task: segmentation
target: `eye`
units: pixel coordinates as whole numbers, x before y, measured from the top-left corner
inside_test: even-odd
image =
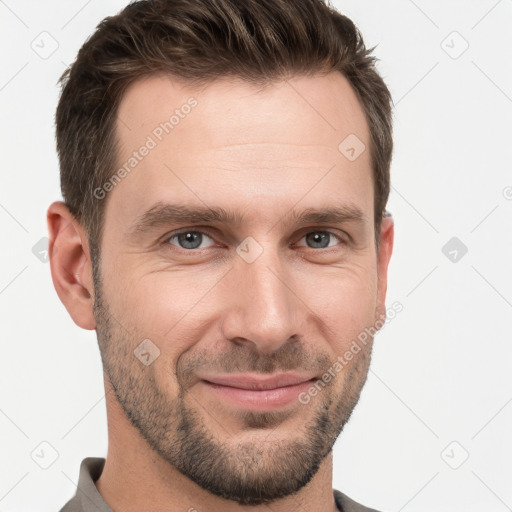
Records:
[[[166,238],[164,242],[176,245],[182,249],[190,250],[199,249],[203,249],[208,247],[208,241],[214,242],[212,238],[205,233],[200,231],[187,230],[182,232],[176,233]]]
[[[337,245],[341,242],[343,242],[342,238],[329,231],[315,231],[306,234],[301,240],[305,238],[306,246],[315,249],[321,249],[331,247]],[[299,243],[298,246],[304,246],[304,244]]]

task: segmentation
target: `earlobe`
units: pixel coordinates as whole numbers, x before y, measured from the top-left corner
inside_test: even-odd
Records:
[[[96,328],[96,324],[93,311],[94,299],[94,289],[89,248],[87,238],[82,227],[76,220],[62,201],[58,201],[51,204],[47,212],[47,220],[49,235],[49,251],[52,280],[57,293],[61,301],[76,324],[85,329],[92,330]]]

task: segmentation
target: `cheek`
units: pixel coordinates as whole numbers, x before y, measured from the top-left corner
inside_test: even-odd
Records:
[[[179,357],[208,335],[208,330],[211,326],[212,313],[211,300],[217,301],[215,285],[220,278],[212,273],[201,273],[173,271],[169,270],[146,274],[140,277],[133,276],[129,283],[125,283],[118,295],[118,312],[135,345],[146,339],[150,339],[160,350],[157,367],[158,371],[174,371]]]
[[[377,282],[375,269],[370,266],[362,266],[349,269],[337,269],[322,276],[316,275],[314,280],[308,284],[302,280],[301,295],[304,301],[315,314],[319,321],[319,326],[330,345],[332,350],[337,354],[343,353],[353,340],[368,327],[374,324],[377,298]]]
[[[222,273],[214,271],[203,272],[170,268],[149,268],[145,265],[140,271],[135,267],[131,266],[124,272],[118,267],[114,285],[116,289],[110,291],[110,296],[116,296],[117,310],[126,320],[133,327],[148,329],[159,337],[164,336],[191,313],[195,310],[201,310],[208,301],[208,295],[222,276]]]

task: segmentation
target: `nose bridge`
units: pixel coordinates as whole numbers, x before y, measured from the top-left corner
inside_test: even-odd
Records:
[[[230,291],[232,295],[231,306],[225,317],[224,326],[224,334],[226,338],[235,341],[255,344],[260,352],[272,352],[276,350],[293,336],[299,334],[297,320],[300,316],[297,311],[298,301],[293,292],[293,284],[277,250],[266,246],[258,258],[250,263],[239,257],[235,263],[234,274],[231,280]]]

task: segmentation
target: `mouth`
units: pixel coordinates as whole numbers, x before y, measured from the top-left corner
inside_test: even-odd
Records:
[[[263,411],[268,411],[282,408],[294,403],[299,404],[298,399],[299,394],[309,388],[317,378],[310,375],[302,375],[290,373],[283,373],[274,375],[242,374],[215,376],[204,376],[200,382],[211,392],[223,400],[239,408]]]

